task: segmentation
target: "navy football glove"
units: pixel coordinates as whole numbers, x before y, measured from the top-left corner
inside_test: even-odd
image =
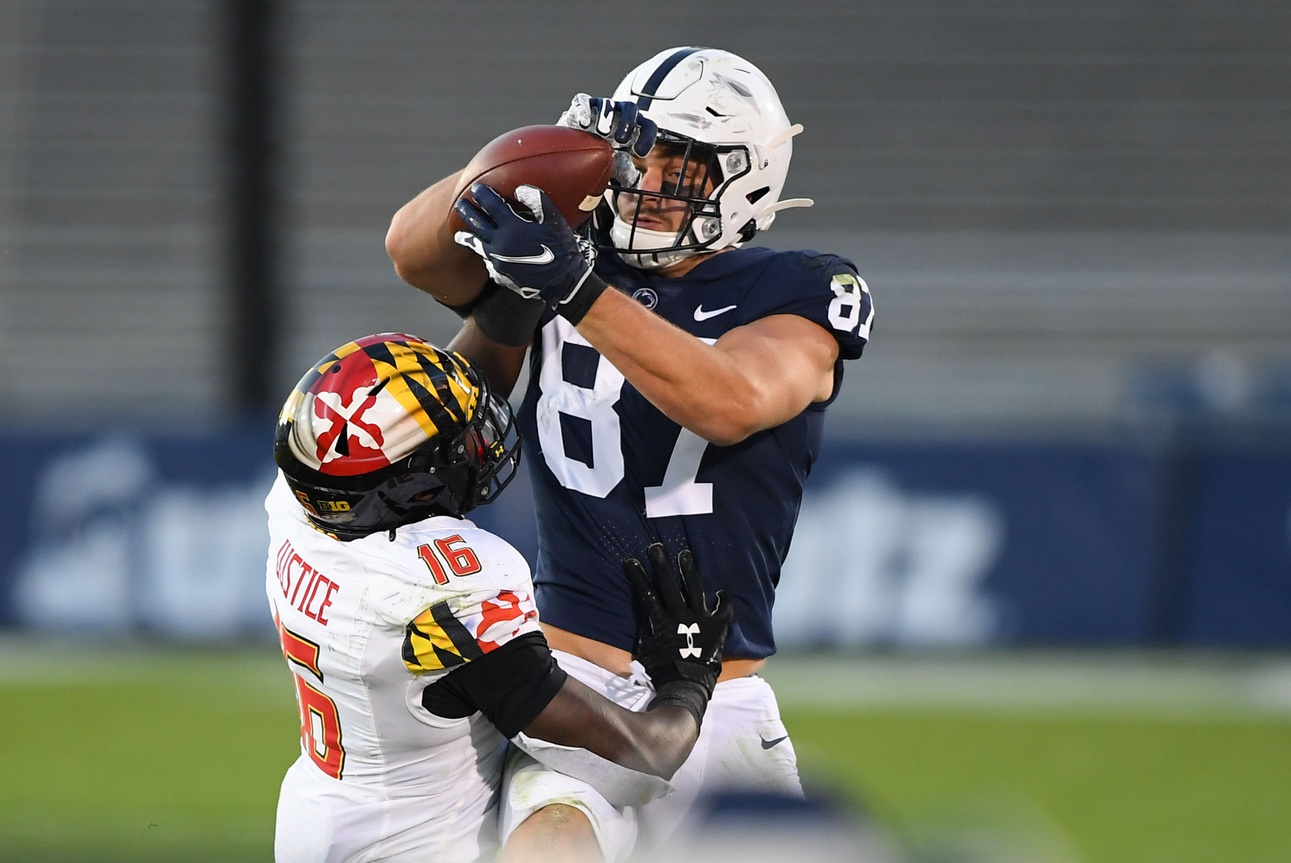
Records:
[[[615,101],[579,92],[572,100],[569,108],[561,115],[556,124],[589,132],[609,141],[615,150],[613,179],[620,187],[634,187],[640,177],[640,172],[632,162],[632,156],[645,157],[654,145],[658,130],[655,122],[640,114],[638,104],[630,101]]]
[[[644,667],[658,694],[650,707],[670,703],[686,707],[700,720],[721,671],[723,645],[733,618],[733,609],[726,591],[718,591],[713,611],[707,609],[702,580],[691,552],[685,548],[676,557],[681,574],[680,583],[660,542],[648,547],[648,557],[656,574],[657,590],[639,560],[631,557],[623,562],[623,569],[632,585],[641,622],[634,656]]]
[[[539,298],[575,325],[607,285],[591,271],[595,250],[590,243],[577,237],[545,192],[531,185],[518,186],[514,195],[524,213],[518,212],[490,186],[475,182],[470,188],[470,196],[460,197],[453,207],[468,228],[455,234],[455,242],[473,251],[481,257],[492,279],[527,299]]]

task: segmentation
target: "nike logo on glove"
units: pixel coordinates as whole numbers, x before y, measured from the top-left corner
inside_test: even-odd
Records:
[[[762,748],[765,750],[769,750],[777,745],[787,739],[787,735],[769,740],[760,737]]]
[[[694,310],[694,320],[697,322],[702,322],[735,309],[737,305],[731,305],[708,311],[704,310],[702,304]]]
[[[549,263],[555,260],[555,256],[551,249],[544,244],[541,246],[542,252],[536,255],[518,256],[506,256],[498,254],[490,255],[494,260],[507,263],[539,265]]]

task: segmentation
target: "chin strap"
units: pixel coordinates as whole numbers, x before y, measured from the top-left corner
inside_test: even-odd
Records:
[[[806,208],[814,205],[814,200],[807,198],[793,198],[779,201],[765,208],[756,220],[751,220],[749,224],[741,234],[736,245],[746,242],[760,231],[768,229],[773,221],[778,211],[795,208]]]

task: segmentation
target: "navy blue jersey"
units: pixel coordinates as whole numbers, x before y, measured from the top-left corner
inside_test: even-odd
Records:
[[[735,623],[724,647],[727,657],[762,658],[774,652],[771,615],[774,593],[799,511],[804,482],[819,451],[826,402],[810,406],[795,418],[731,446],[712,445],[675,423],[653,406],[564,319],[547,314],[530,355],[530,380],[519,416],[535,498],[540,547],[534,577],[543,622],[630,651],[634,645],[636,625],[629,586],[620,566],[626,556],[644,557],[649,543],[662,541],[672,559],[683,546],[692,549],[710,592],[727,589],[735,604]],[[835,256],[749,247],[715,255],[681,277],[665,278],[629,267],[612,254],[601,254],[596,273],[675,325],[710,343],[732,328],[775,314],[796,314],[816,322],[833,334],[841,347],[831,402],[841,383],[843,361],[861,356],[873,317],[870,297],[852,262]]]

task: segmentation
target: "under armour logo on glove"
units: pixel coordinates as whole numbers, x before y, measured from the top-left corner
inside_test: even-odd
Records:
[[[702,582],[691,551],[683,549],[677,556],[680,579],[670,564],[662,544],[656,543],[648,548],[648,557],[656,574],[657,588],[651,581],[639,559],[631,558],[624,561],[623,568],[633,587],[641,621],[635,658],[642,664],[657,690],[672,682],[685,681],[703,686],[710,695],[721,670],[721,652],[733,615],[733,609],[725,591],[718,591],[716,604],[711,612],[707,607]]]
[[[697,658],[701,656],[701,651],[695,644],[695,638],[699,633],[699,624],[678,624],[677,633],[686,637],[687,643],[685,647],[680,648],[679,653],[682,658]]]

